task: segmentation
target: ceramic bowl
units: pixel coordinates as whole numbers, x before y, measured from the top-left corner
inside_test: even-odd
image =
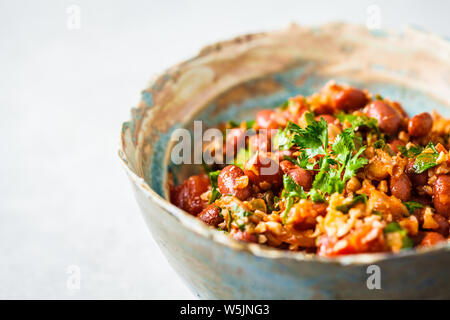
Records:
[[[208,46],[195,57],[171,68],[153,79],[143,92],[141,102],[132,112],[131,120],[123,124],[121,146],[119,153],[130,179],[144,218],[154,238],[172,266],[196,295],[201,298],[230,299],[305,299],[450,298],[450,257],[449,244],[426,249],[404,251],[398,254],[371,254],[351,255],[330,259],[238,242],[207,226],[197,219],[174,206],[168,200],[168,175],[170,171],[176,181],[181,181],[198,169],[194,166],[177,167],[170,162],[171,134],[176,128],[190,128],[194,119],[201,120],[206,128],[231,119],[251,119],[259,108],[274,108],[288,97],[299,94],[307,95],[316,91],[330,79],[351,84],[400,102],[412,114],[434,109],[450,117],[450,43],[426,32],[406,28],[400,32],[380,30],[369,31],[365,27],[338,23],[311,28],[294,25],[285,30],[247,35]],[[379,270],[381,289],[369,289],[373,268]]]

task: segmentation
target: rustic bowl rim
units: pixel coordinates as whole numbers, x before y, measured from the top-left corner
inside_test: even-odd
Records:
[[[407,250],[396,253],[383,252],[381,253],[368,253],[339,256],[330,258],[318,256],[314,254],[307,254],[300,252],[293,252],[286,250],[282,250],[258,244],[238,241],[211,227],[174,205],[154,191],[143,178],[138,176],[129,166],[127,156],[123,149],[124,141],[123,130],[120,140],[118,153],[122,164],[128,176],[133,183],[149,200],[153,201],[162,209],[168,213],[173,217],[185,228],[217,243],[226,246],[231,249],[263,258],[276,260],[281,259],[285,259],[304,262],[309,261],[346,266],[355,265],[365,265],[388,260],[394,260],[412,257],[416,257],[440,252],[447,253],[450,251],[450,243],[441,244],[430,247]],[[228,46],[232,40],[239,38],[245,40],[250,39],[254,36],[262,37],[271,32],[267,32],[246,34],[233,39],[221,41],[208,45],[201,49],[197,55],[187,60],[191,61],[208,54],[209,48],[223,45]],[[406,25],[402,29],[419,33],[424,36],[431,37],[439,41],[445,42],[450,45],[450,40],[443,37],[411,25]],[[161,72],[155,73],[148,83],[147,87],[151,87],[157,80],[161,76],[174,67],[170,67]],[[319,26],[343,25],[359,26],[356,24],[346,23],[342,22],[331,22]],[[390,35],[397,31],[391,29],[380,29],[380,31]],[[318,26],[313,26],[308,27],[302,26],[302,28],[306,28],[312,30]],[[184,63],[182,62],[175,65],[175,67]],[[296,27],[294,23],[289,27]]]

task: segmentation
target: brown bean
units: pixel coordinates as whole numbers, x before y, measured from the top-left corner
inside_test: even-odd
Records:
[[[257,111],[256,118],[256,122],[259,128],[262,129],[275,129],[279,128],[279,125],[276,120],[275,117],[274,111],[269,109],[265,109],[258,112]]]
[[[299,167],[296,167],[287,173],[298,185],[302,186],[305,191],[309,191],[311,187],[312,183],[312,175],[310,172]]]
[[[401,146],[405,146],[405,143],[402,141],[397,139],[395,140],[394,140],[389,144],[392,150],[396,153],[398,153],[399,152],[398,147]]]
[[[318,104],[313,106],[313,110],[315,114],[319,115],[328,114],[334,114],[335,110],[331,105],[327,104]]]
[[[447,219],[441,215],[439,214],[434,214],[433,217],[433,219],[437,222],[439,226],[437,230],[435,231],[441,234],[445,237],[447,237],[449,234],[450,225]]]
[[[431,129],[433,124],[433,120],[430,114],[426,112],[416,115],[409,120],[408,125],[408,133],[409,133],[411,137],[420,137],[425,136],[429,133]]]
[[[270,158],[258,152],[248,160],[244,167],[245,174],[249,177],[250,181],[262,189],[267,190],[271,188],[277,188],[281,187],[283,174],[279,166],[279,164]]]
[[[209,179],[206,175],[202,174],[203,175],[195,175],[190,177],[182,184],[173,189],[171,193],[171,202],[180,208],[195,216],[203,210],[207,203],[207,201],[201,199],[200,197],[204,192],[208,191],[210,183]]]
[[[400,175],[391,177],[390,182],[390,190],[392,195],[403,201],[406,201],[410,199],[411,193],[412,185],[410,180],[406,174],[402,174]]]
[[[283,173],[286,173],[292,169],[294,169],[296,167],[291,161],[287,160],[284,160],[279,163],[279,165]]]
[[[223,222],[223,218],[220,215],[220,208],[215,205],[216,204],[212,204],[202,210],[198,216],[198,218],[209,225],[213,226],[215,227],[222,222]]]
[[[286,160],[280,162],[280,167],[283,172],[284,173],[289,175],[298,185],[302,186],[305,191],[309,191],[311,187],[312,183],[312,174],[308,171],[295,165],[290,161]]]
[[[436,232],[425,232],[425,235],[419,245],[421,247],[431,246],[441,242],[443,242],[447,240],[440,234]]]
[[[363,108],[368,101],[367,97],[363,91],[353,88],[348,88],[342,90],[335,95],[334,100],[334,105],[337,110],[342,110],[348,112]]]
[[[433,203],[437,213],[443,216],[448,219],[450,216],[450,175],[439,175],[433,187]]]
[[[242,231],[238,230],[237,232],[232,235],[232,237],[236,240],[246,242],[250,242],[257,243],[258,241],[257,235],[250,233],[246,231]]]
[[[390,105],[400,114],[402,118],[407,120],[408,116],[409,118],[408,114],[400,103],[395,101],[391,101],[393,102],[390,102]]]
[[[428,175],[426,171],[422,173],[418,174],[415,171],[413,165],[414,167],[414,159],[410,159],[410,160],[406,166],[405,171],[414,186],[422,186],[426,184],[428,179]]]
[[[251,187],[248,183],[244,186],[236,180],[244,175],[244,172],[238,167],[234,165],[229,165],[222,169],[218,177],[218,186],[219,190],[222,195],[231,195],[236,197],[241,200],[245,200],[250,196],[251,192]]]
[[[366,107],[364,111],[367,116],[371,117],[376,119],[381,130],[386,133],[390,135],[395,135],[397,132],[401,123],[401,116],[396,110],[386,103],[378,100],[370,102]]]

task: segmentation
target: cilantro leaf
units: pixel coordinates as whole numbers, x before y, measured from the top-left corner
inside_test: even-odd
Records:
[[[363,157],[361,157],[362,153],[365,151],[366,147],[364,146],[351,158],[345,166],[345,172],[343,178],[344,181],[346,181],[356,174],[358,170],[368,163],[367,159]]]
[[[412,248],[413,246],[413,241],[408,237],[407,232],[407,231],[401,227],[398,223],[394,221],[386,225],[384,229],[384,233],[388,233],[399,232],[402,238],[402,249]]]
[[[213,203],[222,196],[218,189],[218,177],[220,173],[220,170],[216,170],[218,171],[213,171],[208,173],[211,185],[211,194],[208,203],[208,205]]]
[[[431,168],[438,165],[436,161],[438,160],[439,154],[432,143],[430,143],[426,146],[425,150],[420,153],[416,158],[413,167],[416,173],[422,173]]]
[[[357,204],[360,203],[367,203],[368,197],[367,199],[367,195],[363,194],[361,194],[353,197],[351,200],[347,201],[341,205],[337,206],[336,205],[336,210],[338,210],[344,213],[348,213],[349,210]]]
[[[301,129],[297,131],[293,138],[295,144],[303,149],[309,149],[311,150],[307,153],[311,156],[320,154],[325,155],[328,144],[328,126],[326,121],[323,118],[319,121],[312,121],[305,129]]]
[[[287,126],[282,131],[281,128],[275,136],[273,142],[276,149],[284,150],[288,150],[289,149],[294,145],[293,136],[296,132],[300,132],[302,129],[297,125],[291,122],[289,122]]]
[[[339,134],[336,138],[332,147],[333,154],[335,155],[336,159],[342,163],[348,162],[348,156],[350,155],[351,151],[355,150],[354,135],[354,130],[350,128],[346,128],[341,134]]]
[[[413,201],[408,201],[410,202],[403,202],[403,203],[406,207],[407,208],[409,213],[412,214],[418,209],[425,207],[421,203]]]
[[[423,148],[419,146],[410,146],[410,148],[408,148],[404,146],[399,145],[397,148],[400,152],[400,153],[406,157],[411,158],[416,156],[420,154],[423,150]]]
[[[365,127],[377,133],[378,136],[382,135],[379,129],[377,120],[374,118],[369,117],[364,115],[360,115],[348,114],[341,112],[336,115],[336,116],[342,124],[346,121],[350,124],[352,128],[356,130],[361,127]]]
[[[378,140],[373,143],[373,147],[376,149],[383,149],[385,147],[386,143],[383,139],[380,139]]]
[[[288,174],[284,174],[283,179],[283,185],[282,198],[286,199],[286,207],[282,216],[282,220],[285,225],[287,217],[289,211],[292,207],[296,199],[306,199],[307,197],[306,193],[304,192],[303,187],[297,184]]]

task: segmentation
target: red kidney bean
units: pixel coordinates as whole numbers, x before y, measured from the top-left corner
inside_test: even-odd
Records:
[[[312,183],[312,174],[308,171],[295,165],[291,162],[287,160],[285,160],[280,162],[280,167],[283,172],[284,173],[289,175],[298,185],[302,186],[305,191],[309,191],[311,187]]]
[[[428,179],[428,175],[426,170],[425,172],[419,174],[415,173],[415,171],[413,167],[414,163],[414,159],[410,159],[405,169],[405,171],[414,186],[422,186],[426,184]]]
[[[405,143],[403,141],[396,139],[397,140],[393,140],[390,144],[390,146],[395,153],[399,153],[398,146],[405,146]]]
[[[245,147],[245,132],[243,129],[239,128],[233,128],[227,132],[226,141],[226,152],[227,156],[236,155],[239,148],[241,147]]]
[[[433,120],[430,114],[426,112],[416,115],[409,120],[408,125],[408,133],[409,133],[411,137],[420,137],[425,136],[429,133],[431,129],[433,124]]]
[[[391,194],[403,201],[406,201],[410,199],[411,193],[412,185],[410,180],[406,174],[402,174],[396,177],[391,177],[390,182],[390,186]]]
[[[287,172],[287,174],[299,185],[302,186],[305,191],[309,191],[311,187],[312,183],[312,175],[310,172],[299,167],[297,167]]]
[[[292,169],[293,169],[297,166],[290,161],[288,160],[284,160],[279,163],[280,169],[284,172],[282,173],[286,173]]]
[[[265,153],[271,151],[271,138],[268,133],[260,133],[249,138],[249,146],[252,151],[257,152],[255,151],[260,151]]]
[[[171,192],[171,202],[180,208],[195,216],[203,210],[207,203],[208,202],[203,200],[199,197],[205,192],[208,191],[210,183],[209,179],[206,175],[203,174],[199,175],[195,175],[190,177],[182,184],[173,189],[173,192]]]
[[[279,126],[275,118],[275,116],[274,111],[269,109],[259,111],[256,115],[256,122],[257,124],[260,129],[275,129],[279,128]]]
[[[370,102],[366,107],[364,111],[367,116],[371,117],[376,119],[381,130],[386,133],[390,135],[395,135],[397,132],[401,123],[401,116],[396,110],[386,103],[378,100]]]
[[[435,245],[435,244],[446,241],[446,239],[440,234],[436,232],[425,232],[425,236],[424,237],[420,243],[419,246],[423,247]]]
[[[450,175],[439,175],[433,187],[433,203],[437,213],[443,216],[448,219],[450,216]]]
[[[223,218],[220,215],[220,210],[221,209],[214,204],[209,205],[209,206],[202,210],[198,216],[198,218],[209,225],[213,226],[215,227],[222,222],[223,222]]]
[[[319,104],[321,105],[316,105],[313,110],[315,114],[319,115],[328,114],[332,114],[336,111],[335,110],[331,105],[325,104]]]
[[[322,115],[319,115],[315,117],[316,122],[317,121],[320,121],[322,117],[327,123],[328,124],[335,124],[333,123],[337,120],[336,119],[334,116],[326,114]]]
[[[265,156],[258,152],[248,160],[244,167],[245,174],[249,177],[250,181],[262,189],[267,190],[271,188],[277,188],[281,187],[282,183],[282,178],[283,174],[280,168],[278,163],[266,156]]]
[[[445,237],[447,237],[449,234],[450,225],[447,219],[441,215],[439,214],[434,214],[433,217],[434,220],[438,223],[439,227],[436,231],[437,232],[441,234]]]
[[[241,200],[246,200],[250,196],[251,192],[251,187],[249,183],[245,186],[240,185],[236,179],[245,175],[242,169],[234,165],[229,165],[222,169],[218,177],[218,188],[222,195],[231,195],[236,197]]]
[[[342,110],[348,112],[363,108],[367,104],[368,100],[364,92],[360,90],[353,88],[348,88],[342,90],[335,95],[334,100],[334,105],[337,110]]]
[[[408,116],[408,114],[400,103],[395,101],[393,101],[389,104],[402,116],[400,117],[407,120]]]

